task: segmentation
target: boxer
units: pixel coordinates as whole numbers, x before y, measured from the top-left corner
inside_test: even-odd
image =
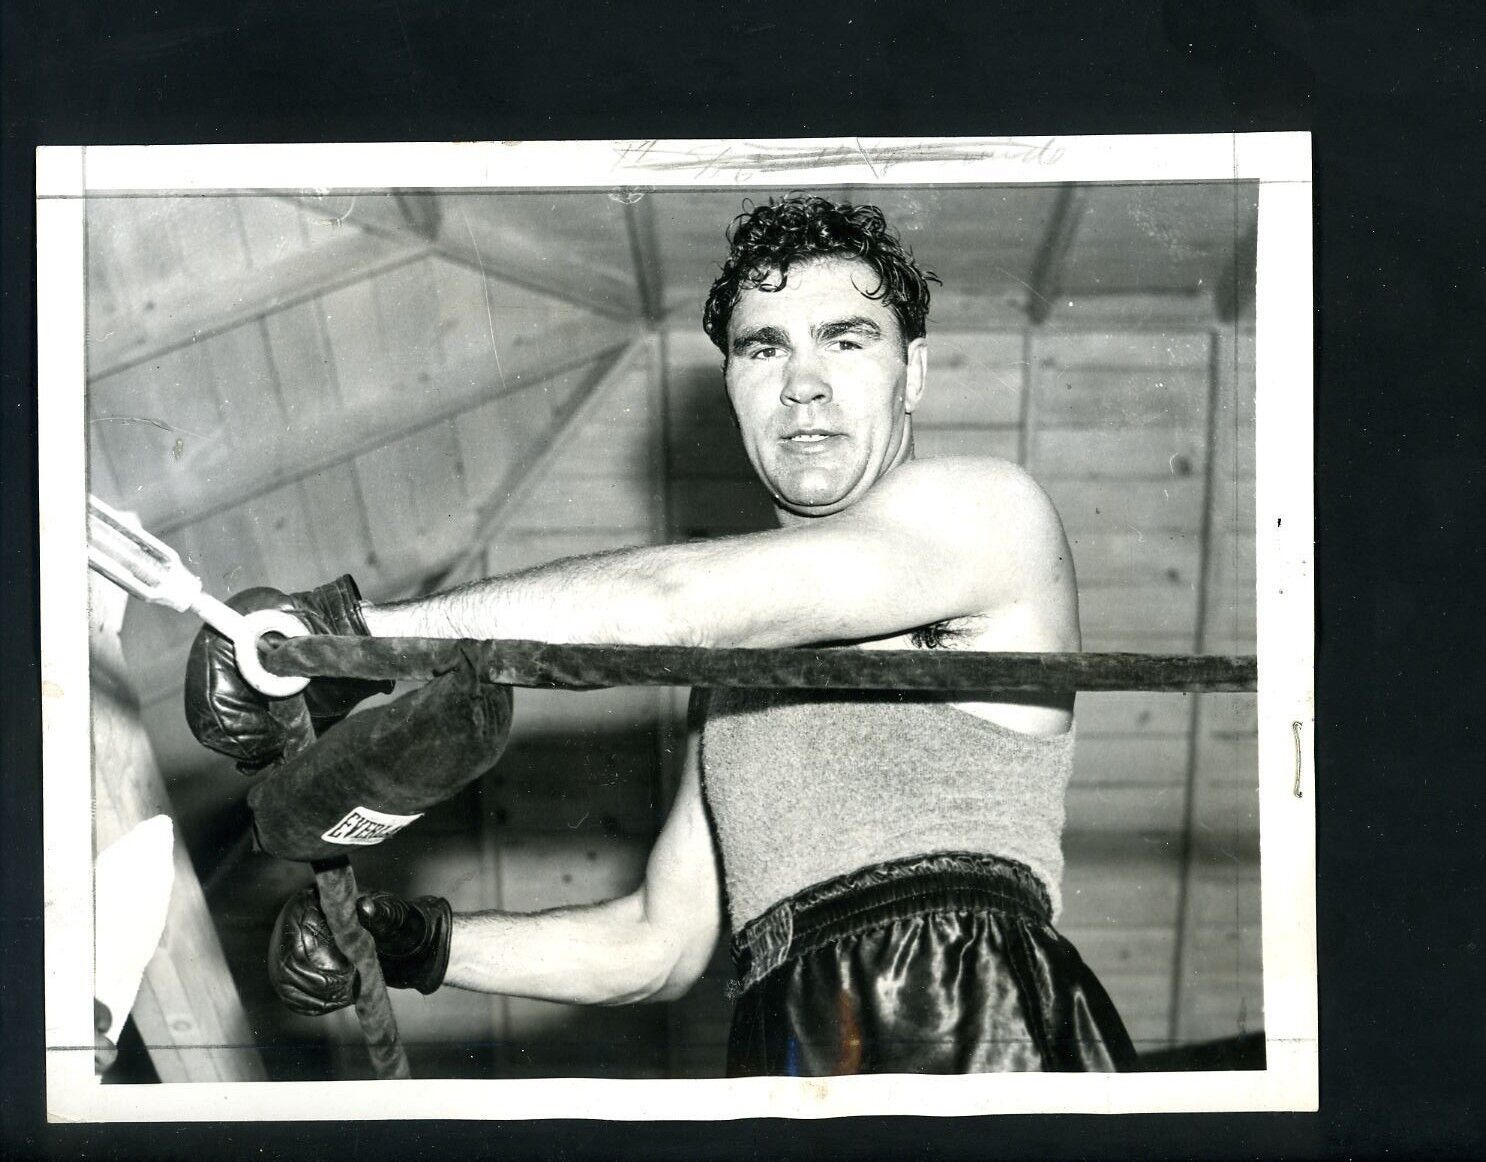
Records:
[[[361,908],[390,982],[426,991],[439,985],[574,1003],[615,1004],[678,998],[703,972],[726,916],[739,983],[727,1065],[731,1075],[1125,1069],[1136,1064],[1130,1041],[1105,991],[1057,929],[1064,799],[1074,742],[1071,694],[1022,697],[972,690],[945,697],[721,690],[693,693],[683,777],[638,889],[613,901],[528,914],[450,912],[445,902],[370,895]],[[1075,572],[1059,518],[1044,492],[1018,466],[989,457],[914,458],[913,415],[927,389],[929,281],[877,209],[794,195],[739,216],[729,233],[730,253],[703,310],[703,328],[722,354],[725,387],[749,461],[773,500],[779,528],[750,535],[570,558],[408,602],[356,606],[370,635],[531,639],[594,643],[1062,651],[1080,648]],[[270,952],[272,974],[285,1002],[306,1012],[344,1005],[356,989],[354,974],[327,941],[312,889],[285,905]]]

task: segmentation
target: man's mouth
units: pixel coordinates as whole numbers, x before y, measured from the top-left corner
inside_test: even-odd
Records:
[[[806,446],[823,443],[839,433],[821,429],[804,429],[789,433],[780,438],[786,443],[797,446]]]

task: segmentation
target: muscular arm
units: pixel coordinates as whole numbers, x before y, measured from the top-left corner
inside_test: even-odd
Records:
[[[368,627],[377,635],[531,638],[544,641],[721,646],[783,646],[883,636],[955,616],[1010,610],[1029,593],[1049,585],[1071,585],[1072,571],[1057,514],[1041,490],[1016,466],[988,459],[958,458],[906,463],[889,474],[855,507],[804,525],[697,543],[639,548],[564,560],[411,602],[364,608]]]
[[[684,993],[703,972],[716,941],[720,915],[720,894],[712,841],[701,798],[698,749],[699,719],[693,712],[681,782],[674,804],[649,859],[644,884],[628,896],[590,906],[563,908],[533,914],[487,913],[455,915],[446,983],[461,988],[570,1003],[607,1004],[669,1000]]]

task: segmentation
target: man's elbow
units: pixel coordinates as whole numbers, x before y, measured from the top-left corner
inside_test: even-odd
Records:
[[[673,1001],[685,995],[703,975],[710,960],[716,938],[715,930],[704,933],[666,933],[659,938],[660,949],[653,963],[653,971],[644,996],[638,1000],[659,1003]]]
[[[685,979],[677,979],[668,981],[659,988],[642,999],[650,1003],[665,1003],[678,1000],[686,994],[700,977],[690,977]]]
[[[694,959],[673,953],[661,946],[634,960],[633,970],[620,988],[609,991],[601,998],[595,998],[594,1003],[607,1007],[647,1003],[662,1003],[678,999],[691,989],[702,974],[707,960],[696,963]]]
[[[650,917],[633,924],[623,941],[616,963],[624,967],[611,977],[604,995],[587,998],[588,1003],[611,1006],[675,1000],[686,993],[704,973],[716,939],[715,928],[693,930],[693,926],[660,923]]]
[[[710,951],[704,955],[693,954],[689,956],[684,955],[677,958],[664,979],[656,989],[646,999],[655,1002],[667,1002],[677,1000],[683,996],[700,980],[710,959]]]

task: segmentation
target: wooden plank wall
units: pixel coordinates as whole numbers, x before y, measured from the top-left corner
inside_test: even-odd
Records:
[[[99,203],[90,209],[90,340],[118,367],[90,383],[93,490],[123,506],[140,496],[215,593],[268,582],[292,589],[352,570],[372,596],[394,591],[468,538],[475,510],[510,483],[505,473],[541,445],[633,331],[611,317],[391,238],[345,243],[348,218],[262,199]],[[1254,644],[1251,324],[1219,326],[1187,300],[1144,298],[1102,315],[1061,307],[1047,326],[1028,327],[1005,305],[937,296],[929,393],[916,421],[919,454],[986,453],[1026,463],[1060,505],[1076,557],[1087,649],[1251,651]],[[1064,928],[1101,975],[1144,1049],[1261,1028],[1253,698],[1129,695],[1081,697],[1077,770],[1069,798]],[[393,843],[357,858],[363,884],[448,895],[459,908],[535,909],[606,898],[633,888],[670,795],[683,699],[677,691],[628,691],[581,694],[518,693],[517,731],[498,771]],[[550,458],[519,518],[497,534],[484,565],[498,572],[576,553],[769,527],[771,511],[738,446],[722,393],[719,356],[688,317],[662,329]],[[196,746],[181,721],[179,664],[193,627],[186,618],[134,606],[124,642],[151,734],[198,867],[222,869],[207,884],[225,950],[272,1076],[368,1076],[353,1022],[294,1019],[273,1002],[260,971],[268,927],[282,897],[310,878],[303,869],[263,858],[223,859],[242,832],[244,779]],[[449,991],[393,998],[421,1076],[714,1075],[722,1069],[729,969],[720,951],[702,985],[673,1006],[587,1010]],[[222,295],[219,330],[182,341],[180,317],[117,349],[109,332],[155,310],[186,318],[199,287],[291,264],[296,295],[251,312]],[[228,476],[245,456],[267,462],[250,496],[199,516],[202,482]],[[503,227],[486,203],[469,202],[468,236],[477,255],[542,219],[534,202]],[[350,429],[354,455],[331,462],[313,451]],[[331,276],[351,259],[362,264],[356,277]],[[201,250],[227,255],[195,271]]]

